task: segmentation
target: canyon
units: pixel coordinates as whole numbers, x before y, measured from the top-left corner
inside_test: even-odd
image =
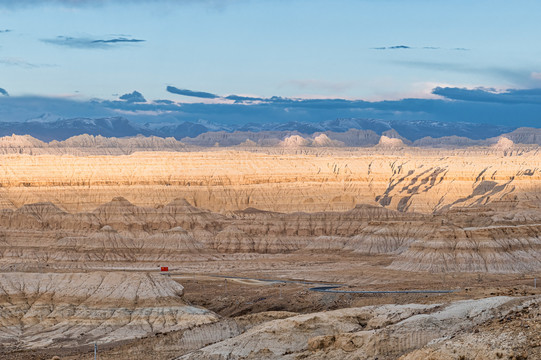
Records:
[[[143,136],[122,139],[82,136],[59,142],[44,143],[25,135],[0,138],[0,355],[6,359],[91,359],[95,343],[102,359],[378,359],[536,358],[541,350],[538,332],[540,291],[535,285],[541,274],[541,160],[538,145],[521,143],[505,137],[471,147],[420,147],[396,137],[383,135],[370,147],[349,147],[325,135],[307,139],[294,134],[271,146],[247,142],[241,145],[204,148],[170,139]],[[333,291],[313,290],[332,285]]]

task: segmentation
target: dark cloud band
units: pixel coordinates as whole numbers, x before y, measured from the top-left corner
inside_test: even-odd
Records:
[[[170,93],[171,93],[184,96],[202,98],[209,99],[213,99],[220,98],[220,96],[211,93],[205,92],[195,91],[184,89],[180,89],[173,86],[167,86],[166,90]]]
[[[504,92],[498,92],[493,89],[478,88],[473,89],[446,87],[438,87],[432,90],[433,94],[439,95],[452,100],[457,100],[473,102],[483,102],[505,104],[530,104],[541,105],[541,89],[510,89]]]
[[[80,37],[58,36],[58,37],[51,39],[43,39],[40,41],[47,43],[62,46],[74,48],[85,49],[106,49],[111,48],[115,46],[126,44],[140,43],[145,42],[145,40],[132,38],[120,37],[108,39],[96,39],[94,38]]]
[[[146,102],[146,100],[143,95],[140,92],[136,91],[131,92],[133,93],[128,93],[123,95],[119,97],[119,99],[124,100],[129,103],[142,103]]]
[[[414,47],[406,45],[396,45],[394,46],[386,46],[374,47],[371,49],[376,50],[412,50],[416,49],[427,50],[450,50],[463,51],[467,51],[470,49],[464,48],[455,48],[447,49],[439,47],[433,46]]]

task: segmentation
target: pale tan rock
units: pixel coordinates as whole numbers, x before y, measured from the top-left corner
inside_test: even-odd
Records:
[[[493,145],[492,145],[495,149],[502,150],[507,150],[511,149],[514,145],[514,142],[511,140],[505,137],[500,137],[497,143]]]
[[[528,144],[534,144],[541,145],[541,129],[535,128],[522,127],[504,135],[508,139],[515,143]]]
[[[314,137],[314,138],[311,143],[311,146],[320,147],[344,147],[345,143],[342,142],[337,140],[331,140],[327,135],[322,133]]]
[[[19,348],[70,347],[98,342],[102,343],[142,337],[156,332],[177,330],[216,321],[218,316],[206,310],[186,305],[182,299],[183,287],[168,277],[156,273],[151,274],[120,272],[92,272],[88,273],[0,273],[0,303],[2,307],[2,316],[0,320],[0,343],[9,348],[16,340]]]
[[[379,147],[386,148],[398,148],[406,146],[402,140],[403,139],[396,138],[392,138],[385,135],[382,135],[377,146]]]
[[[48,143],[43,142],[28,135],[16,135],[0,137],[0,154],[18,154],[41,155],[45,154],[64,155],[76,155],[80,156],[95,155],[119,155],[130,154],[139,151],[186,151],[186,145],[179,141],[173,138],[161,138],[153,136],[148,137],[140,136],[124,138],[117,138],[113,137],[109,138],[99,135],[95,136],[86,134],[83,134],[61,141],[54,140]]]
[[[541,267],[541,240],[539,236],[541,225],[493,225],[492,226],[465,228],[442,228],[435,231],[421,240],[416,240],[410,243],[408,249],[398,255],[389,268],[412,271],[451,272],[458,271],[462,272],[519,273],[534,271]]]
[[[280,145],[287,148],[294,148],[298,147],[309,146],[311,142],[307,139],[306,139],[299,135],[291,135],[283,140]]]
[[[265,359],[393,359],[422,347],[431,342],[442,341],[461,332],[471,331],[474,326],[509,313],[516,306],[527,306],[530,300],[518,301],[509,297],[494,297],[478,300],[466,300],[443,305],[388,305],[346,309],[295,316],[286,319],[270,321],[257,326],[240,335],[203,348],[197,351],[179,358],[184,360],[189,359],[260,359],[263,353]]]

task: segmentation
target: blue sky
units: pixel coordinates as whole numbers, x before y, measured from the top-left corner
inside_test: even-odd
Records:
[[[147,1],[139,0],[0,0],[0,87],[14,97],[28,96],[68,98],[81,101],[91,99],[114,100],[137,89],[147,100],[168,99],[181,102],[221,102],[166,91],[168,86],[224,96],[232,94],[265,98],[276,96],[291,98],[338,98],[373,101],[425,98],[467,101],[498,102],[499,92],[541,88],[541,47],[538,37],[541,32],[541,2],[522,0],[511,1],[489,0],[470,1],[416,0],[166,0]],[[497,98],[489,101],[475,92],[487,90]],[[541,105],[541,95],[535,94],[529,104]],[[457,89],[472,89],[456,99]]]
[[[343,0],[147,1],[104,1],[99,5],[94,1],[0,1],[0,30],[11,30],[0,34],[0,86],[14,95],[75,95],[113,99],[114,95],[139,90],[149,99],[174,98],[164,90],[167,85],[222,94],[250,94],[268,97],[275,95],[293,97],[341,97],[372,100],[427,96],[432,88],[441,85],[461,87],[527,88],[541,86],[541,74],[536,81],[536,73],[541,73],[541,48],[539,44],[541,1],[513,1]],[[99,46],[85,46],[84,41],[119,39],[145,40],[133,42],[103,43]],[[390,49],[402,45],[411,49]],[[72,38],[83,42],[69,41],[64,38]]]

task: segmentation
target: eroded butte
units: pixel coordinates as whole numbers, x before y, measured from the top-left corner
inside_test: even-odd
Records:
[[[541,358],[539,334],[541,292],[534,286],[541,275],[541,161],[538,148],[499,142],[494,146],[450,150],[412,148],[391,140],[370,148],[298,148],[299,139],[291,138],[292,147],[229,149],[184,149],[180,152],[106,150],[111,154],[0,154],[0,354],[3,359],[91,359],[97,342],[100,359],[443,359]],[[137,147],[154,146],[160,140],[139,138]],[[333,146],[323,136],[316,141]]]

